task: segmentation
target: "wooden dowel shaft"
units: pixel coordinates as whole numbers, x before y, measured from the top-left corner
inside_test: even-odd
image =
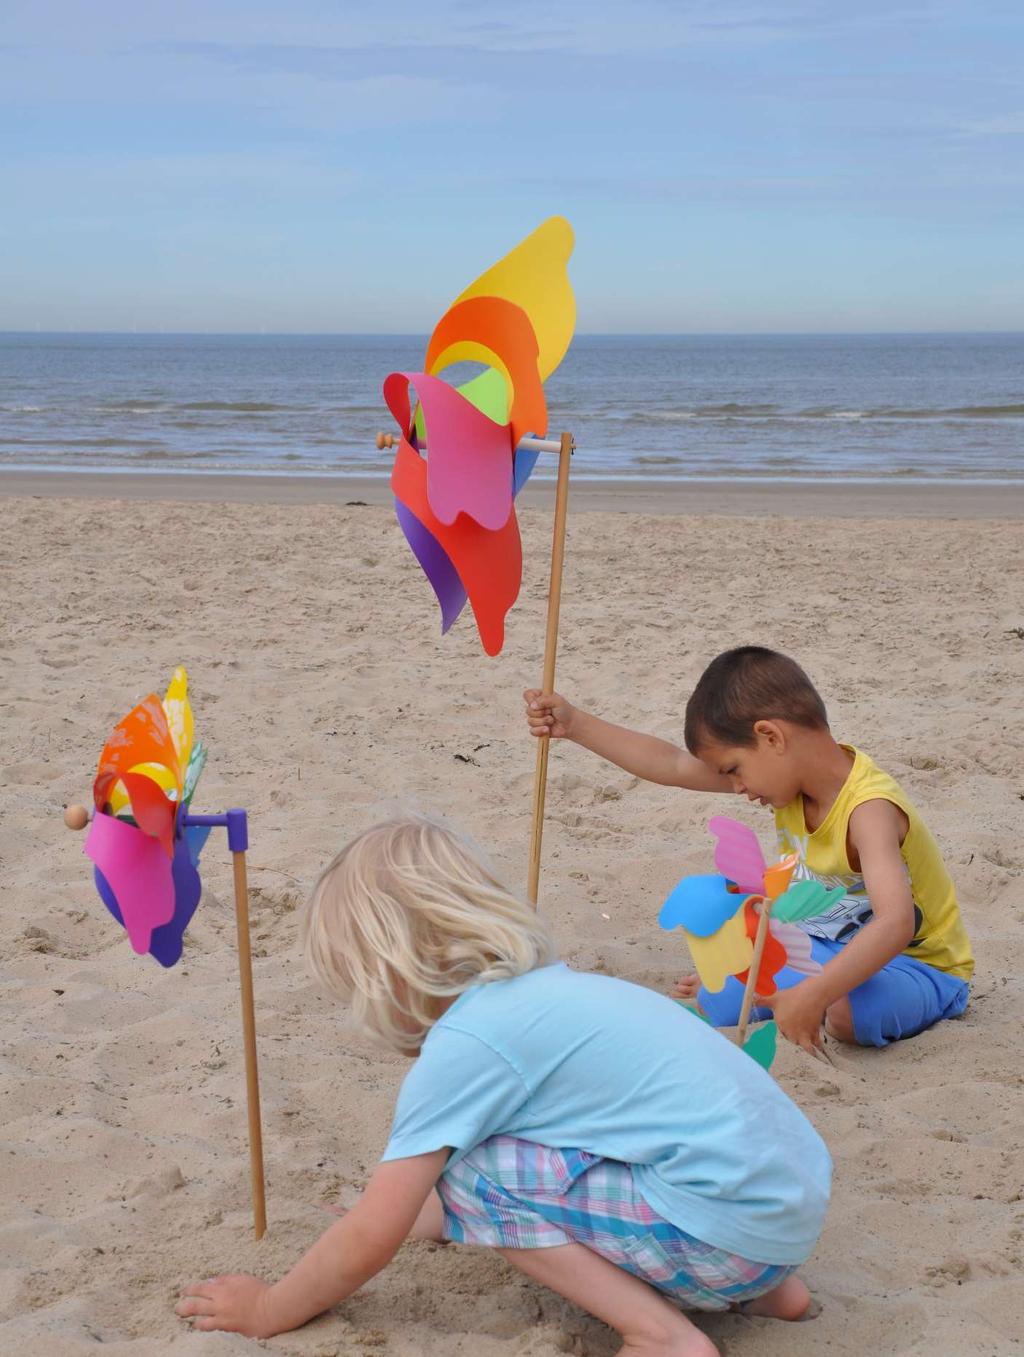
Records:
[[[755,992],[757,980],[768,932],[771,903],[769,899],[763,899],[760,904],[760,916],[754,944],[753,954],[744,993],[739,1017],[738,1032],[738,1043],[742,1046],[746,1039],[750,1013]]]
[[[517,450],[543,452],[561,454],[561,440],[524,437],[517,443]],[[379,450],[386,450],[397,446],[401,440],[398,436],[389,433],[379,432],[376,436],[376,445]],[[419,451],[423,452],[428,450],[426,443],[419,443]]]
[[[563,574],[570,464],[574,444],[570,433],[563,433],[560,438],[551,566],[542,686],[545,694],[554,690],[561,591]],[[533,800],[533,816],[528,883],[528,898],[536,906],[538,900],[547,771],[550,740],[546,735],[538,739]]]
[[[260,1240],[266,1231],[266,1207],[254,1007],[246,864],[245,851],[232,853],[235,897],[238,952],[247,1095],[251,1181],[255,1239]]]

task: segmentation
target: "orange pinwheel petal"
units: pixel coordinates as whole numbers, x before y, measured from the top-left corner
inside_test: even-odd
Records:
[[[108,802],[115,784],[119,781],[125,785],[136,822],[148,833],[160,839],[169,855],[173,855],[173,828],[176,808],[159,785],[144,774],[130,772],[140,764],[151,763],[169,768],[181,799],[182,771],[163,705],[155,694],[151,694],[133,709],[115,728],[101,755],[94,785],[94,799],[97,809],[102,811]]]
[[[785,892],[789,885],[799,858],[795,853],[786,856],[770,867],[766,868],[764,875],[764,889],[770,901],[774,902]]]
[[[769,930],[766,936],[757,978],[755,985],[755,994],[769,996],[775,993],[777,988],[774,978],[780,969],[787,963],[788,955],[785,948]],[[754,906],[757,897],[751,897],[746,903],[744,912],[747,934],[751,941],[755,941],[760,917]],[[749,974],[749,969],[736,976],[741,983],[746,984]]]
[[[539,347],[533,326],[523,308],[504,298],[493,296],[475,296],[455,303],[440,320],[429,341],[424,366],[428,374],[435,375],[445,367],[460,361],[478,361],[497,368],[504,378],[509,392],[508,421],[511,425],[513,447],[527,432],[543,436],[547,429],[547,409],[538,365]]]

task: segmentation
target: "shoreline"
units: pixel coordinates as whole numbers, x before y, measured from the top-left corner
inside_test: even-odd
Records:
[[[576,510],[667,515],[701,515],[848,518],[1018,519],[1024,516],[1024,486],[965,483],[791,482],[713,481],[601,481],[580,479],[571,484],[571,501]],[[302,505],[313,504],[390,506],[392,499],[387,478],[355,476],[289,476],[169,473],[0,471],[0,497]],[[528,484],[518,501],[521,507],[538,508],[553,501],[554,484],[543,481]]]

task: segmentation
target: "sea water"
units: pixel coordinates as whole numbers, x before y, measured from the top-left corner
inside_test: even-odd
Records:
[[[927,480],[1024,484],[1024,334],[947,335],[681,336],[578,336],[547,388],[551,432],[570,429],[578,442],[574,477],[646,479]],[[423,337],[363,336],[0,334],[0,468],[386,476],[390,461],[373,446],[377,430],[394,428],[381,398],[381,383],[390,370],[419,371],[425,344]]]

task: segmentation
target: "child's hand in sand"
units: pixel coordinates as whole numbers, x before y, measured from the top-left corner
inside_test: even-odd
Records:
[[[699,976],[695,974],[690,974],[680,977],[675,983],[671,992],[671,997],[686,1001],[696,1001],[701,987],[701,982]]]
[[[570,737],[575,708],[557,693],[544,694],[538,689],[529,689],[524,692],[523,696],[526,703],[526,712],[528,724],[531,735],[541,737],[546,735],[552,738],[566,738]]]
[[[184,1289],[175,1311],[180,1317],[192,1319],[192,1328],[204,1331],[220,1330],[239,1333],[249,1338],[268,1338],[281,1331],[271,1321],[269,1299],[270,1285],[254,1276],[235,1274],[189,1283]]]
[[[822,1048],[822,1037],[826,1006],[819,998],[812,978],[787,989],[777,991],[774,995],[766,997],[757,996],[757,1004],[771,1009],[779,1031],[786,1039],[815,1056]]]

